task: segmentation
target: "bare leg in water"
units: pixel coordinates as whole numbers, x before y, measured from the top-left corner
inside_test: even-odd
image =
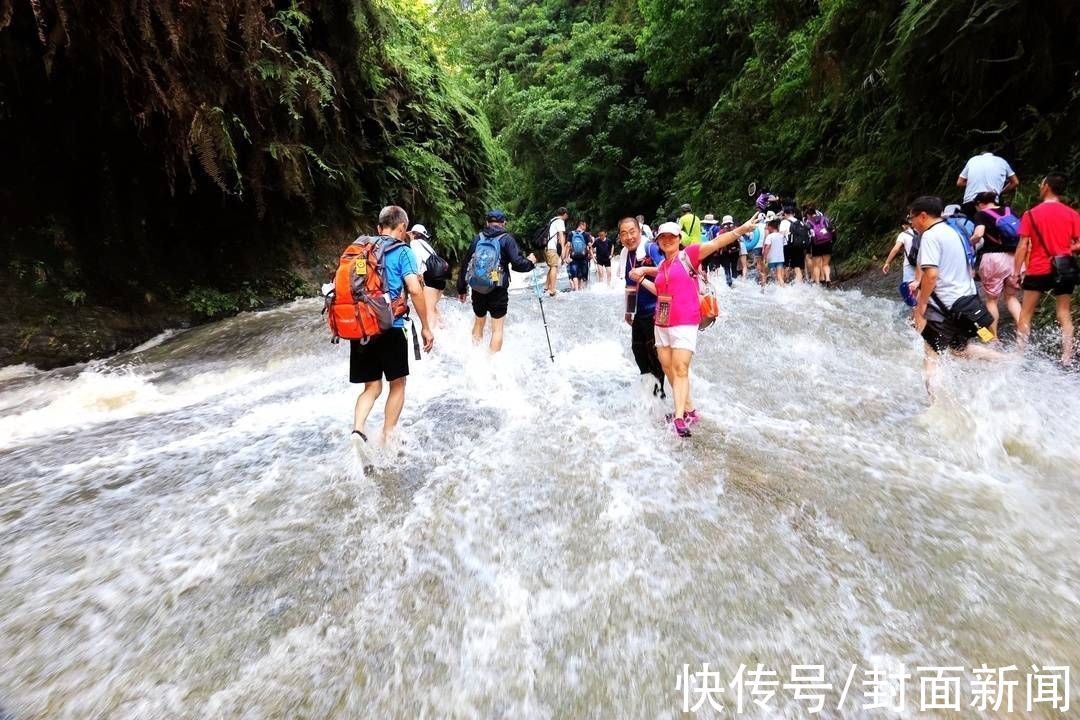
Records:
[[[382,381],[380,380],[364,383],[364,389],[356,401],[354,413],[354,430],[366,434],[365,429],[366,422],[374,404],[382,391]]]
[[[689,368],[693,353],[687,350],[664,347],[658,347],[657,352],[659,359],[672,390],[675,418],[681,418],[689,411],[693,409],[690,393]]]
[[[1071,313],[1071,295],[1061,295],[1056,298],[1056,312],[1062,335],[1062,351],[1061,362],[1063,366],[1068,366],[1072,360],[1074,351],[1074,328]]]
[[[489,348],[492,353],[497,353],[501,351],[503,340],[505,317],[492,320],[492,334]]]
[[[385,406],[384,413],[383,444],[386,445],[390,443],[404,404],[406,382],[407,378],[403,377],[389,382],[389,391]]]

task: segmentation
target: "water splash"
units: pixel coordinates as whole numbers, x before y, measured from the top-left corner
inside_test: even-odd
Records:
[[[945,363],[942,397],[928,408],[921,380],[919,344],[895,303],[854,292],[738,287],[722,294],[722,319],[702,338],[694,366],[694,394],[705,419],[690,442],[677,442],[660,422],[666,407],[643,392],[630,357],[620,289],[598,288],[545,301],[557,361],[550,363],[536,300],[527,287],[512,296],[504,353],[494,358],[470,342],[471,312],[449,300],[434,354],[413,365],[400,441],[366,474],[347,445],[355,389],[347,385],[347,349],[328,345],[316,302],[306,301],[165,337],[113,360],[60,371],[0,370],[0,703],[17,717],[674,717],[680,704],[674,678],[681,664],[709,661],[731,675],[740,663],[820,662],[839,669],[897,664],[1078,663],[1077,634],[1080,397],[1074,379],[1039,361],[992,366]]]

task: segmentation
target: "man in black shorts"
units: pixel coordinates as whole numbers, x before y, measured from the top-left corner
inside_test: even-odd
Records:
[[[1061,173],[1051,173],[1045,177],[1040,186],[1041,202],[1023,215],[1019,231],[1020,241],[1014,257],[1014,279],[1022,279],[1023,298],[1020,320],[1018,327],[1018,347],[1022,352],[1028,343],[1033,318],[1043,293],[1050,292],[1055,296],[1056,316],[1061,329],[1061,364],[1067,368],[1071,365],[1074,353],[1074,330],[1071,307],[1072,295],[1080,280],[1078,266],[1080,251],[1080,214],[1063,202],[1067,179]]]
[[[804,280],[803,271],[806,261],[806,252],[811,246],[810,229],[797,217],[794,206],[784,207],[783,218],[780,227],[781,233],[785,235],[786,243],[784,251],[785,255],[785,265],[789,272],[789,277],[793,283],[801,284]]]
[[[482,341],[487,316],[490,315],[492,322],[492,334],[489,348],[493,354],[499,352],[502,346],[505,317],[508,310],[508,289],[510,281],[509,267],[518,272],[530,272],[535,268],[535,255],[523,256],[514,237],[505,230],[506,216],[502,210],[490,210],[486,215],[487,225],[472,242],[464,257],[457,284],[459,300],[464,303],[468,297],[468,288],[472,286],[472,303],[475,319],[472,335],[474,342],[478,344]],[[484,277],[469,277],[479,273],[481,265],[487,265],[488,250],[494,245],[498,247],[498,258],[491,268],[485,268]],[[487,288],[485,278],[490,278],[494,286]]]
[[[383,444],[388,442],[400,416],[404,404],[406,379],[409,373],[409,346],[404,316],[395,319],[394,326],[367,341],[352,340],[350,344],[350,383],[365,385],[355,404],[353,438],[359,449],[367,445],[368,439],[365,429],[366,422],[375,402],[382,392],[382,378],[386,378],[390,385],[384,411]],[[434,341],[420,275],[415,256],[408,244],[407,226],[409,217],[401,207],[389,206],[380,211],[378,231],[382,242],[401,241],[402,245],[385,254],[383,261],[387,290],[392,302],[407,291],[421,323],[423,343],[426,353],[431,351]]]
[[[593,258],[596,262],[599,282],[605,285],[610,284],[611,280],[611,265],[612,253],[614,242],[608,238],[606,230],[599,230],[597,237],[593,241]]]

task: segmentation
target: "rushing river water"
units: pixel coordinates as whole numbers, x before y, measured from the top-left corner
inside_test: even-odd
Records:
[[[832,690],[822,717],[884,717],[861,709],[862,669],[931,666],[1080,665],[1080,383],[1039,359],[998,366],[947,365],[937,403],[928,405],[921,379],[921,350],[897,303],[848,291],[737,288],[722,293],[722,319],[702,337],[693,368],[694,393],[704,418],[690,441],[678,441],[661,425],[664,407],[641,395],[618,290],[594,289],[545,302],[556,359],[550,363],[535,296],[513,296],[504,353],[493,360],[468,342],[471,312],[448,301],[435,353],[414,364],[401,426],[406,451],[389,453],[366,475],[347,444],[356,389],[347,384],[347,348],[330,344],[315,300],[172,334],[115,359],[47,373],[21,368],[0,369],[0,718],[671,718],[681,716],[680,670],[708,662],[729,680],[742,664],[786,671],[793,663],[824,664]],[[745,716],[803,717],[807,707],[781,688],[768,709],[746,708]],[[1015,716],[1065,717],[1043,705],[1026,712],[1022,673]],[[861,669],[845,705],[836,707],[851,664]],[[917,686],[909,686],[908,716],[917,717]]]

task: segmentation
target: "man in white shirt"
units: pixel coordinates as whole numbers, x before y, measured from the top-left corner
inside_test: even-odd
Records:
[[[652,242],[654,238],[654,233],[650,226],[645,223],[644,215],[637,215],[636,218],[640,227],[642,239],[646,242]]]
[[[557,210],[556,215],[549,223],[547,231],[547,243],[545,249],[545,260],[548,266],[545,284],[545,290],[549,296],[555,296],[557,291],[557,278],[560,261],[561,250],[566,242],[566,228],[565,223],[568,218],[568,211],[564,206]]]
[[[931,392],[931,384],[936,368],[936,357],[947,350],[958,356],[986,359],[1000,359],[1003,355],[978,345],[968,344],[978,334],[974,323],[958,321],[953,315],[954,306],[962,299],[972,304],[971,296],[978,300],[977,291],[967,259],[966,249],[960,234],[942,219],[943,203],[940,197],[926,196],[915,199],[909,210],[913,228],[920,233],[918,264],[922,272],[914,315],[916,328],[926,342],[926,357],[925,362],[927,389]],[[987,319],[990,315],[982,305],[981,311]],[[985,327],[989,327],[992,318],[988,318]]]
[[[974,200],[976,195],[983,192],[993,192],[999,196],[1019,186],[1019,179],[1007,161],[988,151],[970,158],[957,179],[957,186],[964,189],[964,211],[970,218],[974,213]]]

